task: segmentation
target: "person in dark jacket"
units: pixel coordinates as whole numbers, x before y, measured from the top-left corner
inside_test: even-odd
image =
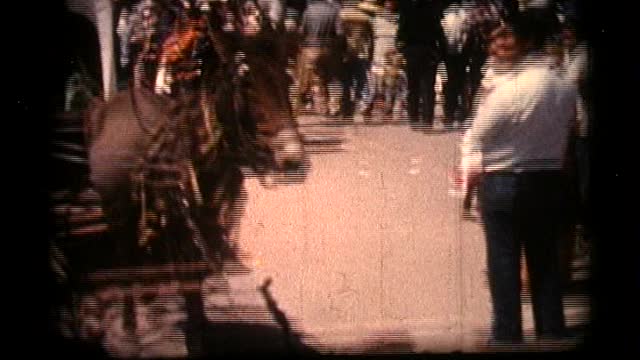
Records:
[[[398,46],[405,56],[408,86],[407,107],[410,124],[414,127],[422,122],[428,128],[432,127],[434,115],[435,91],[434,87],[438,63],[446,46],[446,42],[440,20],[443,9],[441,0],[400,0],[398,4],[398,12],[399,16],[397,38]]]

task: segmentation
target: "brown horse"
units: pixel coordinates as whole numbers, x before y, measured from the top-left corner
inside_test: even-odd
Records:
[[[146,87],[135,87],[119,93],[106,103],[96,105],[89,111],[88,122],[89,156],[91,182],[102,199],[115,246],[114,259],[129,265],[136,263],[142,248],[153,248],[162,260],[190,260],[201,257],[213,262],[229,249],[228,236],[233,216],[232,210],[242,193],[243,176],[242,167],[249,166],[261,175],[269,171],[302,171],[305,159],[302,142],[288,99],[286,74],[279,61],[273,61],[273,55],[259,49],[271,40],[258,34],[249,42],[238,42],[214,26],[206,26],[202,35],[193,30],[202,28],[203,22],[184,22],[188,28],[178,26],[159,58],[162,65],[173,66],[172,62],[183,61],[185,50],[192,51],[200,38],[205,40],[205,46],[198,75],[174,82],[171,95],[159,95]]]

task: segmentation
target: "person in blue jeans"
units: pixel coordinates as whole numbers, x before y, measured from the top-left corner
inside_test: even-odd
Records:
[[[499,344],[515,344],[523,341],[520,266],[521,252],[523,248],[529,272],[536,335],[540,339],[559,339],[566,336],[559,254],[559,247],[564,227],[568,190],[564,167],[570,127],[574,116],[576,96],[576,86],[565,79],[553,69],[547,55],[541,50],[549,34],[544,27],[540,27],[536,12],[529,10],[516,16],[491,34],[496,60],[502,63],[504,74],[494,87],[482,100],[471,126],[465,134],[461,145],[462,159],[461,168],[468,173],[467,179],[478,179],[478,197],[486,240],[488,276],[493,312],[492,335],[491,342]]]

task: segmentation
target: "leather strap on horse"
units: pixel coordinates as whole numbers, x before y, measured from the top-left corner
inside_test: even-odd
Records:
[[[132,92],[133,107],[141,128],[151,137],[144,155],[138,161],[132,172],[132,180],[134,192],[131,198],[140,204],[139,241],[139,246],[145,246],[157,234],[153,229],[151,222],[163,229],[166,225],[166,201],[164,196],[159,196],[161,192],[179,188],[185,177],[183,167],[178,163],[174,162],[164,163],[158,161],[161,159],[168,160],[176,157],[177,154],[170,154],[178,148],[176,142],[179,138],[175,132],[178,128],[170,121],[163,122],[158,128],[153,131],[144,127],[142,119],[135,102],[135,97]],[[149,197],[149,187],[155,195],[152,209],[148,209]],[[153,179],[151,175],[156,175],[157,179]]]
[[[220,34],[212,29],[210,22],[206,22],[206,32],[208,36],[212,46],[213,46],[214,50],[223,64],[227,63],[228,59],[230,59],[230,53],[229,49],[225,46],[223,41],[220,37]]]
[[[221,144],[221,131],[215,111],[211,111],[211,99],[202,92],[199,97],[188,94],[179,95],[168,121],[159,126],[151,135],[148,147],[133,172],[134,200],[140,202],[139,245],[144,247],[166,227],[170,218],[168,213],[172,211],[189,231],[193,242],[200,251],[203,257],[209,261],[214,261],[208,253],[198,225],[195,220],[193,211],[203,206],[204,202],[199,183],[194,161],[198,157],[215,157],[219,154],[217,150]],[[203,130],[205,139],[195,139],[207,141],[206,152],[194,152],[194,147],[188,145],[195,126]],[[204,149],[196,146],[195,149]]]

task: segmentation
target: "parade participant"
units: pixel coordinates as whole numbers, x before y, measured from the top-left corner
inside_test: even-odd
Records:
[[[468,30],[469,18],[473,4],[468,1],[463,2],[459,0],[454,0],[445,10],[443,16],[442,23],[447,42],[447,47],[444,58],[445,68],[446,66],[447,79],[444,85],[444,111],[445,115],[444,122],[447,125],[451,125],[457,118],[464,119],[465,115],[462,105],[468,103],[468,99],[464,99],[465,93],[465,87],[467,80],[467,66],[469,62],[469,52],[466,45],[468,36]]]
[[[446,46],[446,42],[440,20],[442,13],[442,6],[441,1],[433,0],[400,0],[398,4],[399,20],[397,36],[398,45],[405,57],[408,87],[407,109],[410,123],[414,129],[421,124],[428,128],[432,128],[434,117],[435,95],[435,82],[438,63]]]
[[[302,37],[302,42],[297,63],[298,92],[294,98],[293,110],[297,113],[305,99],[310,93],[314,84],[319,87],[325,101],[329,98],[328,84],[336,74],[340,58],[336,53],[340,51],[336,48],[343,35],[343,25],[339,15],[341,6],[328,0],[312,0],[308,5],[303,14],[299,31]],[[315,104],[321,113],[327,113],[327,103]]]
[[[370,91],[368,80],[372,60],[374,51],[374,35],[372,23],[375,13],[380,9],[373,1],[363,1],[358,4],[348,2],[341,12],[341,18],[344,24],[346,45],[346,50],[342,65],[343,67],[342,84],[342,101],[341,105],[343,115],[350,116],[353,114],[353,109],[357,106],[361,111],[364,110],[364,103],[368,98]]]
[[[256,0],[259,6],[267,17],[272,28],[279,31],[284,27],[285,11],[284,0]]]
[[[384,111],[387,116],[392,115],[396,103],[399,104],[405,95],[404,90],[406,87],[406,77],[404,73],[404,60],[401,54],[396,50],[395,38],[398,26],[397,11],[397,0],[385,0],[383,9],[377,13],[373,21],[374,37],[375,35],[373,61],[371,68],[369,84],[370,92],[366,102],[366,110],[370,112],[376,99],[382,97],[384,100]]]

